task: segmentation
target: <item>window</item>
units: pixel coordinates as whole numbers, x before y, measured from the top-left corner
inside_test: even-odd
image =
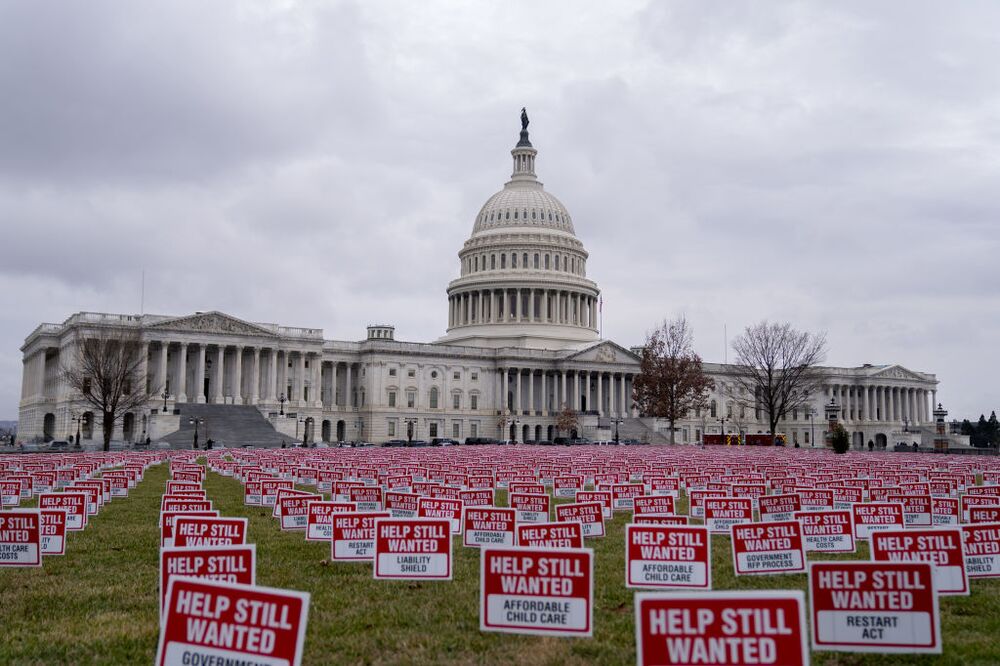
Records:
[[[496,268],[496,255],[494,254],[495,255],[491,255],[491,260],[490,264],[491,270],[497,269]]]
[[[505,255],[501,255],[501,269],[505,269],[506,267],[506,255],[504,254]]]
[[[478,435],[478,423],[473,421],[470,425],[470,436],[473,437],[477,437]]]
[[[536,254],[535,252],[533,262],[533,266],[536,270],[537,269],[539,268],[540,256],[537,252]]]
[[[811,443],[810,442],[810,435],[809,431],[805,431],[804,434],[804,442],[807,444]]]
[[[461,436],[461,423],[456,421],[457,422],[453,422],[453,428],[452,437],[458,440]]]
[[[389,376],[393,377],[397,376],[397,370],[394,368],[390,368],[388,372]]]
[[[474,260],[474,271],[478,271],[479,269],[479,261],[478,257],[475,257]]]
[[[311,367],[310,366],[310,363],[307,359],[304,363],[304,367],[307,368]]]
[[[438,423],[429,423],[429,435],[432,439],[438,437]]]
[[[474,394],[470,396],[470,409],[474,410],[478,410],[478,395]]]
[[[408,369],[407,376],[411,378],[415,377],[415,370],[411,370],[413,369],[409,370]]]
[[[727,418],[732,419],[733,415],[733,407],[732,403],[727,403],[726,408],[727,414]]]
[[[511,267],[513,268],[517,268],[517,255],[512,253],[511,258]]]
[[[710,404],[710,416],[714,418],[717,417],[717,404],[715,400],[712,400]]]
[[[528,255],[527,253],[523,253],[522,258],[522,265],[526,268],[527,268],[529,264]]]
[[[387,432],[388,436],[393,437],[396,435],[396,423],[394,419],[389,419],[387,423]]]
[[[432,371],[431,373],[431,377],[432,379],[436,379],[438,375],[437,371]]]
[[[478,373],[476,372],[472,372],[471,375],[471,381],[478,381]]]
[[[310,387],[307,386],[303,387],[303,400],[309,401],[309,388]]]
[[[388,407],[396,407],[396,392],[391,390],[388,394]]]
[[[416,395],[414,391],[407,391],[407,408],[415,408],[415,395]]]
[[[554,266],[555,270],[559,270],[560,268],[560,259],[559,255],[556,255],[554,261]]]
[[[435,387],[431,387],[429,395],[429,407],[432,409],[438,409],[438,389]]]
[[[460,380],[461,376],[460,372],[457,372],[457,371],[453,373],[453,379],[456,380]]]
[[[83,387],[82,391],[84,395],[90,395],[92,388],[92,379],[89,377],[85,377],[83,383]]]
[[[697,407],[695,410],[695,416],[696,418],[700,418],[701,416],[701,407]]]
[[[544,258],[544,267],[547,271],[550,267],[550,255],[546,254]]]
[[[457,410],[461,408],[461,395],[456,392],[453,396],[453,409]]]

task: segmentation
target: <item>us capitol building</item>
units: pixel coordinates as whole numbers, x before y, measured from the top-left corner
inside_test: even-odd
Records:
[[[130,441],[166,439],[178,446],[191,443],[195,424],[210,428],[208,435],[233,447],[250,439],[273,446],[284,440],[329,441],[486,437],[531,442],[556,438],[556,415],[567,406],[578,412],[579,436],[610,440],[618,418],[622,436],[664,443],[666,424],[638,415],[629,402],[640,359],[632,350],[598,336],[599,287],[587,274],[588,254],[563,203],[545,189],[536,176],[537,151],[530,142],[524,114],[520,139],[512,151],[513,171],[508,182],[484,203],[459,254],[460,275],[447,286],[447,335],[427,344],[396,341],[392,325],[372,325],[363,341],[326,340],[321,329],[248,322],[222,312],[200,312],[182,316],[75,313],[60,324],[42,323],[24,341],[19,439],[68,438],[80,430],[83,442],[102,439],[100,420],[60,379],[60,364],[73,362],[76,339],[103,328],[126,327],[139,330],[150,401],[146,410],[125,415],[112,439]],[[812,409],[788,414],[782,428],[790,444],[815,445],[825,432],[824,407],[833,397],[840,406],[840,418],[857,446],[872,440],[881,446],[929,438],[937,383],[935,376],[894,365],[865,365],[853,368],[825,368],[827,383]],[[677,442],[698,442],[703,433],[767,432],[767,421],[729,401],[734,383],[724,364],[703,364],[716,386],[707,408],[677,423]]]

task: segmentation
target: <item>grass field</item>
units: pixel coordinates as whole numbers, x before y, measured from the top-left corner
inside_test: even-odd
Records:
[[[329,564],[326,544],[305,542],[301,533],[280,532],[268,509],[244,507],[239,482],[210,473],[204,487],[223,516],[249,516],[249,541],[258,544],[258,584],[307,591],[312,594],[304,664],[472,663],[483,664],[631,664],[635,662],[632,592],[624,586],[624,526],[628,519],[621,515],[608,524],[608,536],[586,543],[595,550],[595,632],[592,639],[561,639],[480,633],[478,613],[478,552],[456,543],[453,582],[396,582],[372,580],[371,564]],[[82,532],[69,535],[66,556],[46,558],[44,568],[32,570],[0,570],[0,664],[151,663],[157,644],[158,509],[168,469],[163,465],[148,470],[145,480],[124,500],[115,500]],[[919,657],[812,653],[816,664],[1000,664],[1000,580],[973,582],[971,596],[941,599],[944,655]],[[713,537],[713,588],[718,589],[805,589],[805,575],[736,578],[732,571],[729,538]],[[854,558],[868,558],[864,544]]]

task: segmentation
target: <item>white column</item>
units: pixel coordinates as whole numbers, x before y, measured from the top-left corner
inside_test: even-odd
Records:
[[[574,393],[571,405],[575,411],[580,411],[581,407],[580,396],[581,371],[577,370],[574,374]]]
[[[321,354],[315,354],[311,361],[312,365],[313,387],[314,394],[312,398],[313,406],[319,408],[323,408],[322,395],[322,370],[323,360]]]
[[[149,343],[144,341],[140,343],[140,348],[139,352],[140,356],[139,377],[142,383],[141,389],[145,393],[152,393],[153,388],[149,380],[148,361]],[[27,374],[24,375],[27,379]]]
[[[625,419],[628,415],[628,401],[626,395],[626,374],[622,372],[621,378],[620,393],[621,407],[619,416]]]
[[[515,380],[516,384],[515,391],[515,399],[514,403],[515,409],[515,414],[519,415],[523,412],[522,393],[521,368],[515,368]]]
[[[242,386],[243,346],[237,345],[235,348],[235,361],[233,373],[233,379],[232,396],[234,405],[239,405],[243,404],[242,395]]]
[[[331,404],[334,409],[337,409],[339,405],[337,398],[338,384],[339,362],[335,360],[332,362],[331,375],[331,381],[332,389]],[[404,394],[400,394],[399,398],[402,399]],[[396,405],[399,405],[398,401]]]
[[[557,410],[561,411],[563,402],[567,407],[572,408],[571,402],[568,400],[567,391],[567,374],[565,370],[560,372],[561,378],[561,388],[559,397],[556,404]]]
[[[508,409],[508,402],[507,398],[508,394],[508,368],[500,368],[501,376],[501,397],[499,406],[499,410],[504,411]]]
[[[167,389],[167,364],[168,346],[169,342],[165,342],[161,342],[159,363],[158,366],[158,378],[159,389],[158,393],[161,393]],[[43,358],[43,369],[44,367],[44,356]]]
[[[224,404],[224,389],[223,385],[224,381],[225,347],[221,344],[217,346],[216,377],[214,392],[214,402],[220,404]]]
[[[276,401],[279,394],[278,387],[277,364],[278,350],[271,346],[268,352],[268,359],[269,366],[267,382],[268,386],[267,395],[267,399],[270,403]]]
[[[605,415],[603,399],[603,386],[604,372],[597,372],[597,411],[599,416],[603,416]]]
[[[529,407],[528,411],[531,416],[534,416],[535,412],[534,387],[534,369],[528,369],[528,397]]]
[[[931,392],[931,405],[932,411],[937,408],[937,406],[936,389],[932,389]]]
[[[250,398],[251,404],[256,405],[260,402],[260,361],[261,349],[257,346],[253,350],[252,384]]]
[[[178,379],[177,396],[176,400],[179,402],[187,402],[187,387],[186,385],[187,365],[186,361],[188,348],[188,343],[181,343],[179,351],[178,368]]]
[[[350,362],[346,362],[345,387],[345,408],[350,409],[353,407],[352,390],[352,367]],[[418,401],[420,398],[418,394]]]
[[[196,367],[195,386],[196,402],[200,404],[206,403],[208,396],[206,395],[204,386],[207,346],[203,344],[199,344],[198,359]]]
[[[541,372],[540,384],[541,382],[541,410],[543,416],[548,416],[549,412],[549,406],[546,377],[546,372],[543,368]]]

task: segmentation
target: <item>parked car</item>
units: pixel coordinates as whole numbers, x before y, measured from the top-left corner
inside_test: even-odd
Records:
[[[69,440],[52,440],[48,445],[48,449],[51,451],[65,451],[69,449],[70,445]]]
[[[417,439],[408,442],[406,446],[413,447],[427,447],[429,443],[425,440],[421,440]]]
[[[447,438],[433,438],[430,442],[430,446],[434,447],[451,446],[455,446],[459,445],[459,442],[453,439]]]

